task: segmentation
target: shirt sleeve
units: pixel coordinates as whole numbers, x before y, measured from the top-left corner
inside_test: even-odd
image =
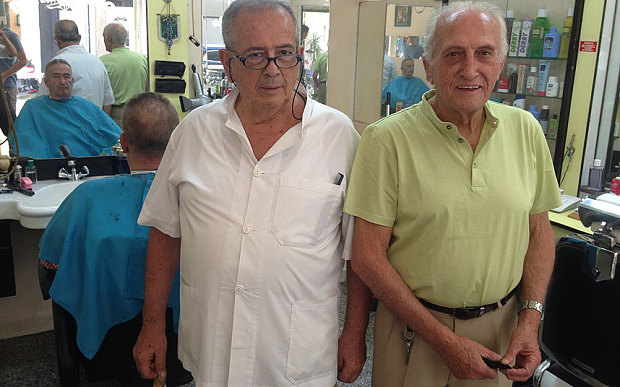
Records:
[[[392,227],[395,219],[398,199],[398,168],[396,151],[383,139],[378,138],[376,131],[377,127],[370,125],[363,133],[357,151],[345,200],[344,211],[350,214],[375,224]]]
[[[169,142],[151,187],[144,203],[137,222],[142,225],[154,227],[160,231],[174,238],[181,238],[179,216],[179,197],[178,186],[172,182],[171,177],[173,172],[174,160],[177,144],[175,135],[180,131],[176,129]]]
[[[5,33],[14,46],[17,53],[23,50],[23,47],[19,39],[18,35],[12,32],[12,31],[9,33],[8,34],[6,30]]]
[[[538,123],[534,124],[534,151],[536,167],[536,177],[537,179],[536,190],[532,207],[530,211],[530,215],[541,213],[560,206],[562,204],[561,200],[560,191],[554,169],[549,148],[546,142],[543,132]]]

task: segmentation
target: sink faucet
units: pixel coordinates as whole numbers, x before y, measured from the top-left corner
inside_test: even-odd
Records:
[[[70,152],[67,146],[63,144],[60,146],[60,150],[63,155],[67,160],[67,166],[70,171],[69,173],[65,167],[61,168],[58,173],[58,178],[63,179],[67,179],[72,181],[76,181],[90,174],[87,166],[82,166],[81,170],[78,173],[75,166],[75,158]]]

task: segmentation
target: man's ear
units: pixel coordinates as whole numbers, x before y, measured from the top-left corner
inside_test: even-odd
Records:
[[[427,57],[423,57],[423,63],[426,74],[426,79],[432,84],[434,84],[431,74],[430,64],[429,63],[426,58]]]
[[[304,46],[300,46],[299,49],[299,55],[303,57],[305,49],[305,47]]]
[[[229,50],[225,49],[218,49],[220,61],[221,62],[224,69],[229,80],[229,81],[234,83],[234,81],[231,76],[231,72],[230,68],[231,62],[231,54]]]

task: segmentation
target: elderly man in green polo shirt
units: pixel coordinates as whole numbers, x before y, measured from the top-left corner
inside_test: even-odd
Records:
[[[147,91],[147,60],[145,56],[132,51],[125,46],[128,36],[127,30],[120,23],[111,23],[105,26],[103,33],[104,42],[106,49],[110,53],[100,57],[106,68],[114,94],[115,102],[112,108],[110,115],[119,126],[122,127],[121,118],[124,105],[127,101],[135,95],[142,92]]]
[[[363,133],[356,155],[343,210],[355,216],[352,268],[380,301],[376,312],[373,366],[373,385],[388,386],[511,386],[513,381],[524,381],[530,377],[541,359],[538,343],[538,329],[547,288],[554,263],[554,238],[546,211],[562,204],[548,147],[541,127],[534,117],[523,110],[488,101],[506,59],[506,29],[503,13],[488,3],[464,1],[440,8],[429,22],[424,59],[426,75],[435,88],[424,94],[421,102],[368,126]],[[367,317],[369,292],[360,285],[348,296],[347,321],[340,340],[340,352],[361,352]],[[349,353],[344,359],[360,358]]]

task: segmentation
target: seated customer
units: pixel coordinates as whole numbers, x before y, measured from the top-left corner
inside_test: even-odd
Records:
[[[387,92],[391,93],[390,102],[390,109],[392,112],[396,111],[396,105],[398,101],[402,101],[402,107],[405,108],[413,105],[421,101],[423,94],[430,89],[420,78],[413,76],[415,65],[413,59],[404,59],[401,64],[401,68],[402,76],[400,76],[395,79],[383,89],[382,96],[382,103],[385,103],[387,96]]]
[[[72,96],[73,79],[70,65],[64,59],[53,59],[46,65],[43,79],[49,90],[49,96],[41,96],[28,100],[23,107],[15,123],[17,138],[17,144],[13,133],[9,137],[12,152],[21,156],[36,158],[55,158],[62,157],[58,147],[62,144],[67,145],[75,157],[97,156],[103,153],[111,153],[112,146],[116,143],[121,132],[120,128],[103,110],[93,103],[76,96]]]
[[[77,325],[77,346],[85,358],[98,360],[102,352],[116,352],[113,357],[123,356],[117,367],[123,379],[137,378],[125,384],[134,385],[141,383],[132,356],[132,349],[141,328],[141,311],[143,306],[146,250],[150,228],[138,225],[136,221],[161,159],[171,133],[178,123],[178,116],[172,104],[163,96],[153,93],[143,93],[132,98],[126,104],[122,118],[124,130],[120,137],[132,174],[88,181],[81,184],[63,202],[47,227],[41,239],[39,257],[46,268],[57,270],[49,293],[56,304],[54,312],[63,313],[59,306],[71,314]],[[172,386],[191,382],[191,374],[183,369],[175,352],[169,353],[167,385]],[[168,302],[177,321],[179,312],[179,280],[177,275]],[[168,343],[176,349],[176,334]],[[112,338],[108,332],[124,331]]]

